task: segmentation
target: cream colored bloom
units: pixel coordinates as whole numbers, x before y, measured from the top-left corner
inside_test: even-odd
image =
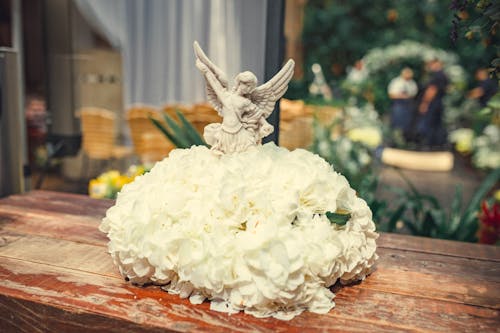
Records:
[[[89,182],[88,193],[89,191],[89,196],[93,198],[100,199],[105,198],[111,190],[109,187],[110,187],[108,183],[102,182],[97,179],[93,179]]]
[[[379,129],[372,127],[363,127],[359,128],[353,128],[347,132],[347,137],[353,141],[362,143],[368,146],[368,147],[375,148],[381,144],[382,140],[382,135]]]
[[[449,135],[449,140],[455,144],[455,148],[458,152],[463,153],[468,153],[472,150],[472,146],[474,137],[474,133],[472,129],[466,128],[462,128],[452,131]]]
[[[270,143],[236,154],[216,156],[204,146],[175,150],[148,173],[127,184],[119,194],[115,205],[109,209],[100,227],[110,237],[109,250],[121,273],[135,283],[141,284],[151,282],[163,285],[166,291],[190,298],[192,303],[199,304],[206,298],[211,301],[211,309],[231,313],[242,311],[261,318],[271,316],[281,319],[289,319],[305,310],[318,313],[328,312],[334,305],[333,294],[328,288],[339,279],[344,282],[364,279],[377,258],[375,240],[377,236],[369,208],[364,201],[357,197],[345,178],[337,173],[320,157],[304,150],[289,151]],[[342,227],[331,223],[323,213],[334,210],[347,209],[353,217]]]
[[[494,195],[493,195],[496,201],[500,202],[500,190],[498,190],[494,192]]]
[[[484,130],[482,135],[476,138],[473,142],[474,153],[473,154],[473,162],[476,167],[480,168],[484,168],[495,169],[500,167],[500,127],[493,124],[487,125]]]

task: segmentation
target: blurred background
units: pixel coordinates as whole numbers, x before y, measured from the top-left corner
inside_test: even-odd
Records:
[[[145,172],[175,148],[203,143],[203,127],[221,119],[207,102],[203,79],[194,65],[193,41],[197,40],[213,62],[231,77],[246,69],[254,72],[262,84],[277,72],[285,59],[292,58],[297,62],[293,81],[270,119],[278,130],[269,139],[289,149],[306,148],[322,156],[346,177],[371,208],[380,230],[459,240],[496,243],[500,236],[499,176],[500,172],[500,100],[498,89],[500,3],[486,0],[380,0],[373,2],[358,0],[105,0],[0,0],[0,196],[35,189],[85,193],[97,198],[114,198],[122,186]]]

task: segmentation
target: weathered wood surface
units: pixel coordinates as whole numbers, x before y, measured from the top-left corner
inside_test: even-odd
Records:
[[[246,331],[287,332],[345,331],[354,332],[383,331],[500,332],[500,249],[495,247],[389,234],[382,234],[378,242],[380,259],[374,273],[361,283],[345,287],[335,286],[336,306],[328,315],[318,315],[306,312],[288,322],[271,319],[259,319],[243,314],[229,315],[208,310],[210,304],[193,305],[154,286],[142,288],[131,285],[123,280],[112,263],[106,248],[107,238],[96,228],[112,201],[94,200],[84,196],[40,191],[35,191],[25,195],[0,199],[0,320],[0,332],[177,332],[190,331],[223,332]]]

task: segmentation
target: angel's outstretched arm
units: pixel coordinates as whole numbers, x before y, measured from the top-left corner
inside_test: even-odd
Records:
[[[228,86],[228,82],[225,73],[214,64],[213,64],[203,51],[197,42],[195,41],[193,45],[197,61],[199,60],[201,62],[206,66],[207,66],[208,70],[212,72],[217,80],[220,81],[223,86],[226,87]]]
[[[197,58],[196,65],[198,68],[204,75],[208,85],[210,85],[220,102],[223,98],[224,97],[224,93],[226,90],[215,76],[213,72],[209,70],[209,68],[202,62],[198,59]]]

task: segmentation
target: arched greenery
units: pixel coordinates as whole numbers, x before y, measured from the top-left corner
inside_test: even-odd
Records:
[[[457,54],[437,48],[419,42],[406,40],[394,45],[390,45],[386,47],[378,47],[371,50],[361,59],[363,66],[363,75],[364,79],[355,81],[349,79],[349,75],[342,86],[355,95],[361,95],[373,102],[380,113],[385,113],[389,107],[390,101],[387,95],[387,86],[391,79],[397,76],[402,68],[405,66],[412,68],[416,74],[416,81],[421,83],[426,80],[423,68],[426,62],[433,59],[440,59],[444,66],[444,70],[450,80],[449,93],[447,99],[450,106],[455,101],[459,100],[466,85],[466,74],[463,68],[459,64]]]
[[[469,35],[465,38],[458,38],[455,45],[450,37],[453,29],[454,14],[461,16],[463,24],[472,24],[480,9],[473,7],[457,13],[449,8],[451,1],[441,0],[379,0],[375,1],[357,0],[309,0],[305,8],[305,16],[303,34],[305,77],[301,87],[305,89],[313,77],[309,70],[314,62],[322,65],[327,81],[333,85],[346,74],[347,70],[351,66],[371,49],[400,43],[403,40],[412,40],[458,54],[458,62],[470,75],[479,67],[488,67],[498,51],[490,45],[499,45],[500,38],[498,33],[494,36],[487,36],[479,34]],[[302,92],[307,95],[307,89]]]

